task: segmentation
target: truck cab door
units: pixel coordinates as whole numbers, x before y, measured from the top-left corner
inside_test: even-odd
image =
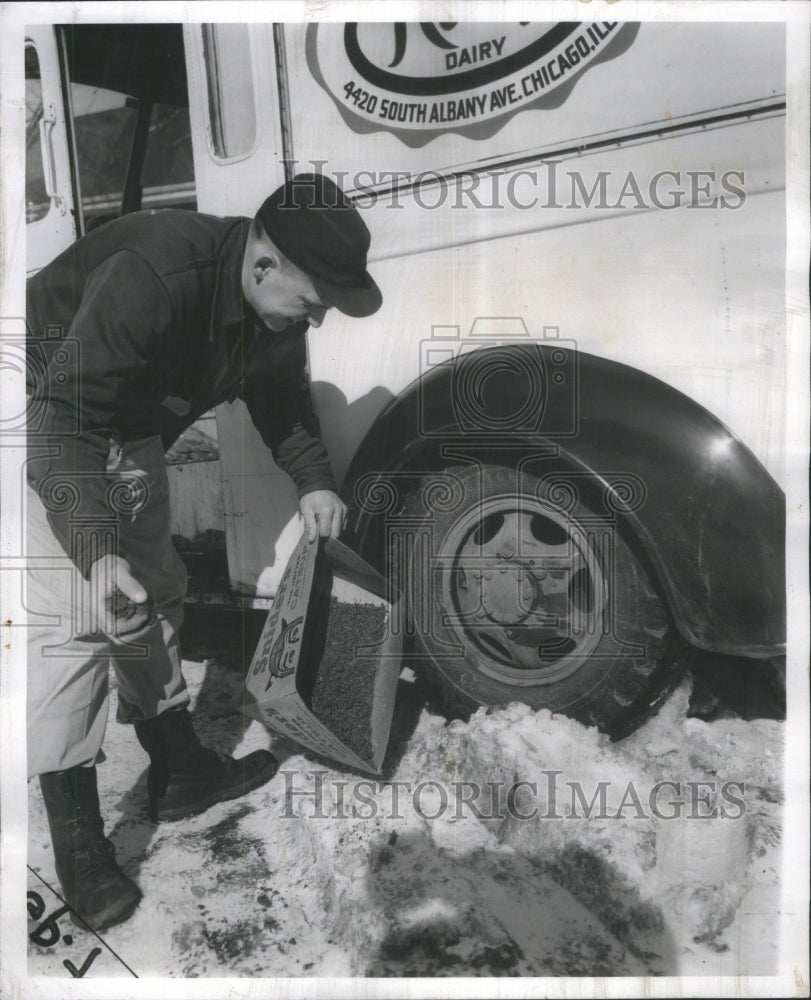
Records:
[[[29,275],[42,268],[77,239],[76,203],[73,190],[67,110],[61,83],[59,40],[55,29],[48,25],[28,25],[25,38],[26,168],[25,197],[26,201],[27,271]]]
[[[184,25],[192,138],[199,210],[221,216],[253,216],[266,196],[285,180],[279,92],[275,55],[277,41],[272,24],[212,24]],[[301,531],[297,516],[296,492],[289,477],[276,466],[241,400],[217,407],[216,418],[230,587],[238,593],[265,599],[274,593]]]

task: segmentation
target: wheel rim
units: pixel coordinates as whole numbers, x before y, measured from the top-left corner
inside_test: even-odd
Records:
[[[583,527],[566,515],[535,498],[523,495],[506,495],[478,503],[459,518],[441,544],[438,561],[443,623],[452,629],[482,672],[502,682],[518,686],[554,683],[577,672],[599,645],[605,597],[603,573]]]

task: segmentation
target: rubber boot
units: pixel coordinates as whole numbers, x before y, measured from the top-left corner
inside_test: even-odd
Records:
[[[43,773],[39,777],[50,829],[57,873],[65,900],[72,910],[71,918],[76,925],[83,922],[98,931],[124,921],[132,914],[142,897],[140,890],[117,866],[113,844],[104,835],[104,827],[99,805],[96,768],[77,766],[67,770]]]
[[[134,727],[139,742],[149,755],[151,761],[147,781],[150,816],[153,821],[178,820],[198,814],[216,803],[239,797],[269,781],[279,768],[278,760],[266,750],[257,750],[238,760],[218,753],[203,746],[195,733],[189,712],[183,709],[167,711],[152,719],[135,722]]]

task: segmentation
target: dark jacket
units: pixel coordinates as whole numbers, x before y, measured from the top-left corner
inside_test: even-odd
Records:
[[[44,500],[52,528],[68,554],[85,575],[98,553],[89,550],[85,532],[71,532],[71,523],[109,522],[104,470],[111,443],[160,434],[166,450],[200,414],[225,401],[244,400],[256,426],[279,466],[293,477],[300,496],[315,489],[337,488],[311,406],[306,365],[305,322],[281,334],[268,330],[248,307],[241,292],[241,266],[250,220],[237,218],[221,219],[193,212],[167,210],[127,215],[83,237],[27,282],[29,428],[28,480]]]

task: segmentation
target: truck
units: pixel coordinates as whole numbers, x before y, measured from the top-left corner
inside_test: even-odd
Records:
[[[360,322],[333,311],[307,338],[311,395],[349,514],[344,540],[402,591],[404,656],[449,716],[516,701],[566,714],[621,738],[657,708],[693,665],[710,662],[785,674],[785,324],[786,27],[785,23],[587,20],[572,22],[339,22],[329,18],[308,23],[31,23],[25,27],[27,268],[32,274],[86,232],[128,212],[176,210],[247,216],[285,179],[316,171],[330,175],[359,209],[372,235],[369,267],[384,295],[379,313]],[[300,533],[294,491],[236,399],[201,418],[169,453],[176,543],[190,570],[189,606],[267,608]]]

